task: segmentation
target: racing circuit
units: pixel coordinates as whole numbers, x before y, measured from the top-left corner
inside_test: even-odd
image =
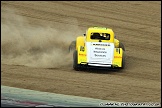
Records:
[[[69,95],[79,96],[105,100],[108,100],[120,102],[161,102],[161,1],[138,1],[134,2],[124,1],[104,1],[100,2],[94,1],[93,2],[87,1],[74,1],[70,2],[66,1],[56,1],[43,2],[25,1],[27,2],[19,1],[2,1],[1,4],[1,61],[1,85],[26,89],[48,92]],[[75,71],[72,67],[72,53],[68,53],[68,47],[72,41],[74,41],[76,37],[85,33],[87,28],[92,26],[99,26],[111,28],[117,37],[125,46],[126,62],[125,69],[117,71],[105,70],[91,70]]]

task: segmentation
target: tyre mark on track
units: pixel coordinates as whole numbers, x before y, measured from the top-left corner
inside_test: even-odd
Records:
[[[104,14],[103,14],[104,16],[101,16],[100,14],[87,13],[89,14],[89,16],[94,16],[94,18],[97,18],[97,17],[104,17],[105,18],[113,19],[118,21],[123,21],[123,22],[134,23],[134,24],[142,24],[142,25],[147,25],[147,26],[155,26],[156,27],[157,24],[159,24],[160,21],[160,19],[157,20],[155,19],[156,18],[155,15],[154,16],[155,18],[151,18],[150,14],[157,13],[157,15],[159,15],[160,16],[160,13],[158,14],[156,10],[159,10],[157,9],[155,10],[155,12],[149,13],[148,12],[146,13],[145,11],[144,14],[139,13],[139,11],[138,12],[137,11],[132,11],[132,10],[130,10],[128,11],[127,8],[124,10],[123,8],[125,8],[123,6],[120,6],[118,3],[120,3],[121,2],[113,3],[114,4],[118,5],[119,8],[121,8],[121,9],[116,9],[115,11],[114,9],[111,8],[109,8],[109,6],[106,5],[111,5],[112,4],[112,2],[105,2],[105,4],[103,5],[99,3],[94,3],[92,1],[91,6],[86,6],[84,4],[82,5],[82,3],[75,2],[75,4],[72,4],[67,2],[62,2],[62,4],[71,6],[71,7],[78,7],[78,8],[82,8],[86,10],[87,9],[87,10],[95,10],[96,12],[98,12],[98,13],[109,13],[109,14],[113,14],[113,16],[111,15],[113,17],[109,17]],[[148,21],[148,24],[141,22],[139,23],[139,21],[136,21],[137,19],[140,19],[141,20],[141,18],[144,18],[144,21],[146,18],[147,20],[151,20],[152,22],[154,22],[153,24],[155,25],[152,25],[152,23],[149,23],[149,21]],[[125,16],[122,20],[121,17],[120,18],[118,16],[122,16],[122,17]],[[82,13],[79,13],[79,14],[83,14],[86,15],[87,14],[82,12]],[[116,15],[116,18],[114,18],[114,16]],[[129,18],[134,18],[131,20]],[[132,6],[132,8],[135,6]],[[148,17],[146,16],[148,14]],[[136,8],[134,8],[135,10]],[[123,11],[122,13],[121,11]],[[136,14],[135,12],[137,12]],[[135,21],[134,19],[136,19]],[[154,19],[153,21],[152,19]],[[156,20],[156,22],[154,22]],[[101,8],[101,7],[103,7]],[[125,12],[126,11],[126,13]],[[133,15],[131,16],[131,15]],[[157,23],[155,24],[155,23]],[[160,25],[159,26],[160,27]],[[131,3],[131,2],[130,2]],[[130,6],[131,6],[131,5]],[[120,10],[120,11],[119,11]],[[150,11],[149,11],[150,12]],[[136,22],[135,22],[136,21]]]

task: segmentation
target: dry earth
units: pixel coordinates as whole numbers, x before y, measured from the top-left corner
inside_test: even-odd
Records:
[[[101,1],[103,2],[75,1],[70,2],[64,1],[35,2],[33,1],[29,2],[17,1],[19,2],[11,1],[3,1],[1,4],[1,76],[1,85],[35,90],[80,96],[104,99],[115,101],[128,102],[161,102],[161,1],[150,1],[146,2],[137,1],[131,2],[127,1],[123,2],[117,1]],[[94,70],[74,71],[72,67],[72,54],[67,53],[68,46],[78,35],[82,35],[89,26],[101,26],[108,27],[113,29],[118,39],[125,45],[126,51],[126,67],[124,70],[116,71]]]

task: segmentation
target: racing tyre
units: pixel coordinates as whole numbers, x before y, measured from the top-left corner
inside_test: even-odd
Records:
[[[124,49],[122,50],[125,51],[125,48],[123,43],[119,42],[119,48],[120,48]]]
[[[72,41],[69,47],[69,52],[74,51],[76,46],[76,41]]]
[[[73,54],[73,66],[74,70],[79,71],[80,69],[79,65],[77,64],[78,60],[78,55],[76,49]]]
[[[123,51],[122,61],[122,65],[121,69],[124,69],[125,67],[125,53]]]

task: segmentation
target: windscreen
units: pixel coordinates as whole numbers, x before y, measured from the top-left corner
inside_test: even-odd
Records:
[[[110,40],[110,34],[106,33],[91,33],[91,39],[100,40]]]

